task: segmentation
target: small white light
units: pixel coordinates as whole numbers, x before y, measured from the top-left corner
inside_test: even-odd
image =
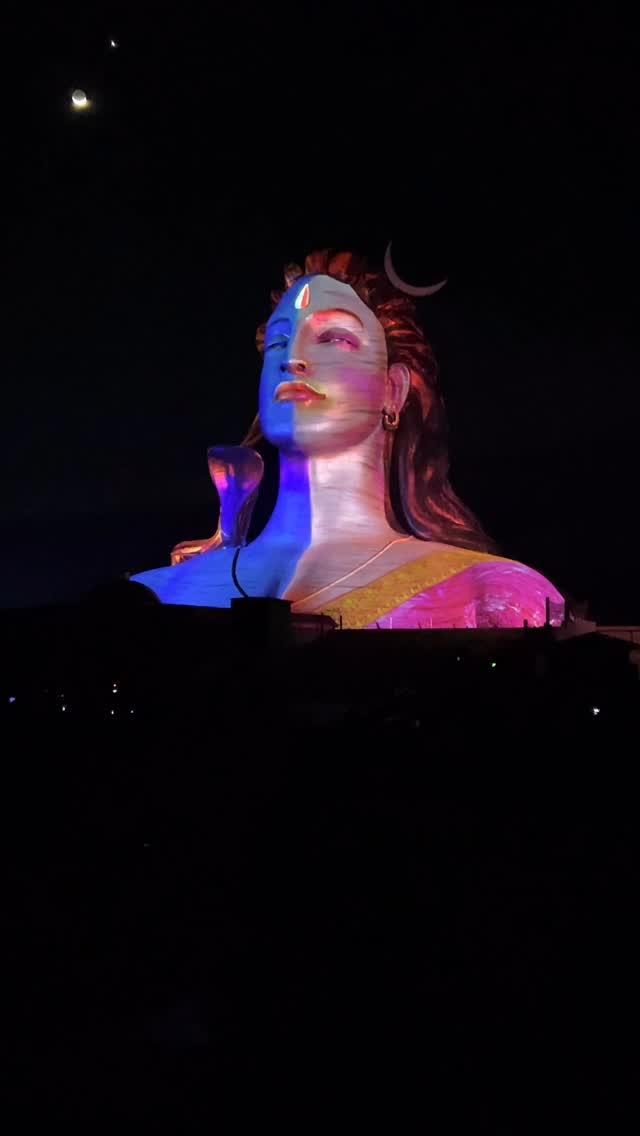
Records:
[[[135,711],[134,710],[132,707],[129,712],[130,712],[131,715],[133,715]]]
[[[591,708],[593,716],[597,716],[600,712],[600,708],[595,706]]]
[[[490,663],[492,669],[496,668],[497,664],[495,661],[492,661],[491,664]]]
[[[16,701],[16,697],[14,696],[9,696],[8,699],[9,703],[15,703]]]
[[[110,39],[109,43],[110,47],[114,49],[117,48],[118,44],[117,43],[114,39]]]
[[[75,89],[72,93],[71,100],[73,107],[78,110],[86,109],[89,105],[89,101],[84,90],[80,89]]]
[[[64,712],[66,711],[66,705],[63,704],[61,707],[61,711]]]
[[[115,715],[115,711],[116,710],[112,709],[110,711],[111,716],[113,716]]]

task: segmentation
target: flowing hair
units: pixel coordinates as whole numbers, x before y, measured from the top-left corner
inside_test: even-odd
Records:
[[[389,364],[404,363],[412,376],[409,392],[400,414],[398,428],[392,435],[391,451],[387,450],[386,475],[388,498],[397,528],[422,540],[439,542],[486,552],[494,547],[478,521],[457,495],[450,484],[445,405],[438,385],[438,368],[432,349],[416,319],[415,304],[411,298],[394,287],[384,273],[369,271],[365,260],[353,253],[321,250],[306,256],[304,269],[292,263],[285,268],[285,290],[271,292],[272,304],[276,307],[285,291],[301,276],[320,274],[331,276],[350,286],[375,315],[384,330]],[[242,444],[254,447],[263,437],[257,416]],[[256,339],[258,349],[262,354],[266,324],[258,328]]]

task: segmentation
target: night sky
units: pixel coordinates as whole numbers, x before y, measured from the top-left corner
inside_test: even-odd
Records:
[[[590,23],[582,9],[474,12],[452,2],[439,14],[379,14],[369,5],[348,23],[339,7],[265,8],[259,16],[179,6],[58,5],[5,39],[5,56],[15,75],[5,153],[5,181],[10,187],[3,414],[4,539],[0,603],[5,607],[71,600],[116,574],[166,564],[173,543],[213,533],[217,509],[206,466],[207,445],[240,440],[256,408],[259,359],[253,340],[287,260],[301,260],[313,247],[352,247],[379,262],[391,237],[397,271],[416,284],[449,277],[449,286],[419,309],[436,352],[450,417],[452,481],[505,553],[536,567],[603,622],[640,623],[640,592],[633,548],[638,521],[639,392],[637,206],[630,170],[637,145],[638,99],[631,32],[605,8]],[[68,99],[78,86],[94,101],[91,113],[73,114]]]

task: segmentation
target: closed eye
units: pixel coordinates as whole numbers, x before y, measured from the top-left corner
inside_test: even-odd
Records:
[[[361,345],[360,341],[356,335],[351,331],[343,328],[328,328],[317,335],[317,343],[334,343],[344,350],[358,350]]]
[[[271,341],[265,345],[265,353],[272,350],[286,347],[288,343],[288,339],[285,337],[280,337]]]

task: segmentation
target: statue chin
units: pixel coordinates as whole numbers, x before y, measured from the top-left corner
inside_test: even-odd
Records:
[[[375,429],[368,417],[353,421],[344,421],[330,413],[308,409],[295,411],[295,417],[283,416],[271,413],[261,414],[260,418],[264,437],[281,452],[287,454],[298,454],[308,458],[321,457],[335,457],[364,443],[370,438]]]

